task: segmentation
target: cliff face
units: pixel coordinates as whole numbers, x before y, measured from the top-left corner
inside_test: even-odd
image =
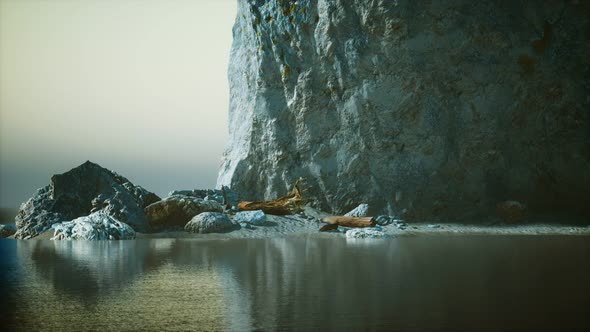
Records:
[[[562,212],[589,215],[590,189],[590,5],[582,1],[443,1],[327,0],[239,1],[229,72],[230,90],[229,139],[217,185],[228,185],[248,199],[272,198],[285,194],[296,178],[305,177],[311,194],[327,211],[342,212],[362,202],[370,203],[374,212],[405,213],[405,218],[468,218],[491,212],[499,200],[514,199],[527,204],[532,212]]]

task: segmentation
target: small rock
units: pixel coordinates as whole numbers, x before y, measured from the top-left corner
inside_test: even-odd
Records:
[[[15,224],[0,224],[0,238],[5,238],[10,236],[16,233],[16,228]]]
[[[247,223],[257,225],[261,225],[266,223],[266,217],[265,213],[261,210],[256,210],[254,211],[245,211],[237,212],[234,217],[234,220],[239,223]]]
[[[389,236],[380,230],[376,230],[375,228],[357,228],[349,230],[346,233],[346,238],[351,239],[371,239],[384,238],[389,237]]]
[[[441,227],[440,225],[436,224],[430,224],[426,226],[429,228],[436,229],[437,229]]]
[[[217,212],[203,212],[192,218],[185,226],[185,231],[193,233],[222,233],[231,231],[236,229],[238,225],[232,223],[228,216],[225,214]]]
[[[255,229],[251,224],[244,222],[243,222],[239,224],[242,227],[240,228],[248,229],[252,230]]]
[[[527,215],[527,209],[525,205],[517,201],[503,201],[505,202],[498,203],[496,207],[496,212],[499,217],[508,223],[515,223],[526,219]]]
[[[368,204],[360,204],[359,206],[345,214],[345,216],[354,217],[364,217],[368,216],[369,206]]]
[[[378,225],[382,225],[383,226],[388,225],[394,223],[395,219],[395,218],[390,216],[384,215],[379,215],[381,216],[377,216],[375,219]]]

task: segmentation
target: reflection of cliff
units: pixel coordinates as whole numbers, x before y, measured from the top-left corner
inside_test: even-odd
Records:
[[[243,326],[265,330],[366,330],[379,329],[410,330],[418,327],[445,330],[496,330],[504,328],[504,321],[519,329],[542,329],[551,326],[590,326],[590,321],[586,318],[590,287],[580,279],[590,277],[589,247],[583,238],[565,239],[570,250],[563,250],[563,242],[559,239],[548,239],[540,246],[537,239],[487,238],[484,242],[479,238],[409,238],[386,241],[352,241],[305,238],[297,239],[276,239],[243,243],[236,241],[226,244],[233,255],[217,250],[217,261],[230,276],[221,273],[223,281],[233,280],[233,284],[223,287],[227,305],[228,326],[235,330],[243,330]],[[573,277],[576,281],[576,291],[573,295],[564,284]],[[545,313],[533,320],[527,318],[533,313]],[[560,322],[561,317],[568,317],[567,321]],[[559,262],[547,265],[547,260]]]
[[[74,323],[79,329],[188,330],[194,329],[225,330],[351,330],[382,329],[386,326],[408,331],[418,326],[446,330],[501,329],[502,321],[523,329],[540,329],[555,325],[561,317],[568,317],[563,326],[590,325],[586,312],[590,287],[586,282],[590,276],[590,248],[586,238],[484,238],[450,237],[404,238],[381,241],[354,240],[303,238],[212,240],[179,239],[95,242],[17,241],[17,253],[22,269],[22,286],[11,291],[17,299],[14,317],[23,329],[69,329]],[[535,321],[525,318],[536,314]]]

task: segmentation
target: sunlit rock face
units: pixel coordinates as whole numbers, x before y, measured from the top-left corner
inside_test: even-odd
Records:
[[[128,225],[117,220],[104,211],[98,211],[86,216],[80,217],[68,222],[53,224],[54,234],[53,240],[125,240],[134,239],[136,235],[135,231]]]
[[[273,198],[285,194],[296,178],[306,177],[312,195],[323,209],[341,213],[368,202],[373,212],[401,215],[408,219],[439,218],[470,218],[493,213],[496,203],[510,199],[525,203],[533,213],[556,212],[590,215],[586,202],[590,201],[590,62],[590,4],[583,1],[514,2],[506,1],[464,1],[285,0],[281,1],[239,1],[229,72],[230,91],[229,140],[217,184],[229,186],[248,200]]]

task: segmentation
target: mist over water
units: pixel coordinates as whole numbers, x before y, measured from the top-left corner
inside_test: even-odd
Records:
[[[162,196],[173,189],[214,187],[227,134],[228,85],[227,70],[232,28],[236,10],[234,0],[170,1],[158,0],[138,1],[134,0],[108,1],[80,0],[30,1],[0,0],[0,207],[15,207],[32,195],[36,189],[48,184],[51,175],[65,172],[89,159]]]

